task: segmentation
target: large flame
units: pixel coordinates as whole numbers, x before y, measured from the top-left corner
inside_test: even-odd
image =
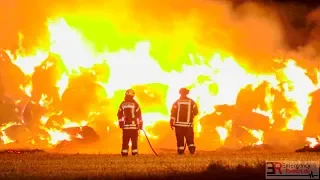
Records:
[[[100,64],[107,64],[110,70],[107,82],[96,77],[95,83],[101,85],[107,93],[105,99],[111,99],[114,110],[122,100],[116,97],[116,92],[140,85],[144,86],[143,93],[150,97],[164,102],[164,108],[143,111],[147,106],[142,107],[145,129],[151,128],[160,122],[168,122],[171,105],[176,100],[179,87],[192,87],[190,97],[197,102],[200,111],[199,116],[195,118],[197,135],[201,136],[202,125],[199,120],[206,115],[216,112],[214,106],[221,105],[235,105],[240,91],[248,85],[252,85],[253,90],[266,81],[272,89],[281,93],[287,101],[292,102],[295,106],[288,108],[283,108],[280,113],[282,118],[286,120],[286,126],[281,130],[303,130],[305,120],[311,101],[310,94],[319,88],[319,84],[314,84],[306,74],[306,70],[298,66],[293,59],[279,61],[285,66],[270,74],[255,74],[245,69],[234,57],[226,56],[219,52],[214,53],[210,58],[190,53],[189,58],[193,63],[188,65],[183,65],[180,71],[165,71],[157,60],[150,55],[151,42],[147,41],[137,42],[134,49],[124,49],[114,52],[110,51],[98,52],[90,42],[78,31],[70,26],[64,19],[48,20],[48,27],[50,34],[51,45],[49,51],[38,50],[34,56],[28,56],[18,55],[13,61],[22,71],[28,79],[27,83],[19,87],[31,98],[33,89],[31,77],[37,67],[44,69],[53,66],[52,62],[43,63],[49,52],[59,54],[67,70],[62,74],[54,86],[58,87],[58,93],[60,100],[74,78],[84,73],[84,69],[96,76],[95,65]],[[59,108],[50,108],[53,104],[53,100],[43,93],[38,103],[47,110],[41,118],[40,128],[49,133],[47,139],[50,145],[55,145],[62,141],[71,141],[71,135],[64,131],[65,128],[82,127],[90,124],[91,120],[89,116],[79,122],[63,117],[63,123],[57,124],[58,128],[49,128],[45,126],[50,116],[54,114],[62,116],[64,115]],[[263,109],[257,108],[251,111],[268,116],[270,123],[270,128],[275,120],[272,110],[274,96],[269,90],[264,99],[267,108]],[[231,119],[222,126],[216,126],[215,130],[218,131],[222,145],[231,133],[233,120]],[[244,128],[258,140],[251,144],[262,144],[264,131]],[[167,86],[168,90],[157,94],[148,90],[148,84],[161,84]],[[5,124],[1,129],[3,132],[1,138],[4,144],[11,142],[3,130],[14,124]],[[156,141],[162,135],[155,134],[150,130],[147,135]],[[92,116],[98,115],[97,110],[92,108]],[[142,97],[137,97],[137,101],[144,101]],[[81,135],[77,133],[76,138],[82,139]],[[196,63],[198,61],[203,63]]]

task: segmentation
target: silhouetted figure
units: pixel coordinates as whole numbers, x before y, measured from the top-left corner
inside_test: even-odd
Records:
[[[140,128],[140,131],[143,127],[142,115],[140,107],[138,103],[134,100],[135,92],[131,89],[130,89],[126,91],[124,101],[121,103],[117,114],[119,122],[119,126],[123,129],[122,138],[122,149],[121,153],[123,157],[128,155],[129,144],[130,139],[132,143],[132,155],[137,155],[138,153],[138,133]]]
[[[186,139],[186,142],[188,146],[190,154],[194,154],[196,148],[194,142],[194,138],[193,121],[194,117],[198,114],[198,108],[195,102],[187,96],[189,94],[189,90],[185,88],[181,88],[179,92],[181,96],[180,97],[173,105],[171,110],[171,114],[170,125],[172,129],[176,128],[175,129],[177,145],[177,150],[178,154],[184,154],[184,139]]]

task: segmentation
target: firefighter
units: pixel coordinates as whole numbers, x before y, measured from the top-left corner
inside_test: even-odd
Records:
[[[128,155],[129,143],[131,139],[132,147],[132,155],[137,155],[138,153],[138,136],[139,130],[142,130],[143,126],[142,116],[140,107],[138,103],[134,100],[135,93],[132,89],[128,89],[125,94],[125,96],[124,100],[120,105],[117,115],[120,128],[122,128],[122,149],[121,153],[123,157]]]
[[[198,108],[195,102],[187,96],[189,94],[189,90],[185,88],[181,88],[179,92],[181,96],[180,97],[173,105],[171,110],[171,114],[170,125],[172,129],[175,129],[175,132],[177,144],[177,151],[180,155],[184,154],[184,141],[186,138],[186,143],[187,143],[190,154],[194,154],[196,148],[194,144],[194,138],[193,121],[194,117],[198,114]]]

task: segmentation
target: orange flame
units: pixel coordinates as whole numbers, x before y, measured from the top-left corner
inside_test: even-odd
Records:
[[[319,144],[319,140],[320,139],[316,138],[307,137],[306,139],[309,144],[309,147],[313,148]]]
[[[216,131],[217,131],[220,137],[220,140],[221,144],[225,144],[224,143],[226,139],[229,135],[230,132],[232,128],[232,120],[228,120],[230,121],[227,121],[224,127],[219,127],[221,126],[216,127]]]
[[[297,66],[294,60],[290,59],[284,62],[285,67],[280,69],[273,73],[267,74],[259,74],[250,73],[243,67],[232,57],[223,57],[222,53],[218,52],[213,54],[210,58],[190,54],[188,58],[194,62],[198,60],[203,63],[193,63],[190,65],[184,65],[180,71],[165,71],[160,65],[150,54],[150,50],[152,43],[148,41],[137,42],[134,49],[115,52],[103,51],[105,52],[97,52],[91,44],[84,37],[80,32],[68,25],[64,19],[49,20],[48,25],[51,43],[50,52],[60,55],[67,70],[61,77],[56,84],[58,88],[60,99],[70,83],[70,77],[80,75],[82,68],[93,69],[94,65],[99,64],[107,64],[110,69],[110,73],[108,83],[97,80],[97,84],[101,85],[107,93],[107,97],[102,98],[110,99],[115,98],[115,92],[139,85],[159,83],[168,86],[168,91],[161,95],[165,103],[165,107],[164,111],[152,110],[143,113],[144,119],[144,124],[146,128],[155,126],[157,122],[168,121],[171,106],[177,97],[178,90],[182,87],[192,87],[190,94],[191,98],[195,99],[199,107],[200,112],[196,120],[202,119],[202,117],[215,111],[214,106],[223,104],[230,105],[236,104],[237,97],[240,91],[246,86],[252,84],[254,89],[259,86],[262,82],[267,82],[274,89],[280,91],[286,100],[293,103],[294,107],[284,109],[280,112],[283,119],[286,119],[286,126],[282,130],[303,130],[305,117],[306,118],[311,101],[310,93],[320,88],[320,84],[314,84],[306,74],[304,69]],[[20,55],[13,61],[29,78],[34,72],[34,68],[42,64],[44,59],[48,56],[48,52],[44,52],[39,50],[32,57]],[[273,113],[272,109],[274,97],[271,92],[268,92],[264,100],[267,105],[267,110],[263,110],[259,108],[253,109],[252,111],[269,117],[270,127],[274,122]],[[70,141],[70,135],[60,130],[41,127],[49,133],[50,137],[50,144],[54,145],[64,140]],[[216,127],[222,145],[230,134],[232,127],[232,118],[223,126]],[[79,123],[65,118],[61,129],[71,127],[80,127],[88,125],[90,121],[89,117]],[[245,128],[258,140],[253,144],[263,144],[263,131]],[[39,104],[47,109],[51,106],[52,102],[46,94],[42,94]],[[19,86],[28,96],[31,96],[32,88],[32,83]],[[58,112],[49,112],[40,119],[43,126],[48,120],[49,116]],[[202,129],[201,123],[197,121],[196,125],[198,136]],[[158,139],[158,136],[148,132],[151,138]],[[213,90],[209,88],[215,83],[218,90]],[[200,82],[199,77],[204,76],[208,79]],[[146,91],[149,97],[155,97],[153,94]],[[49,63],[42,68],[47,68],[53,65]],[[119,103],[117,99],[111,103]],[[83,138],[80,134],[78,138]]]

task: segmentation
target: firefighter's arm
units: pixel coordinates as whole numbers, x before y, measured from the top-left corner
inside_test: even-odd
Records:
[[[119,107],[117,115],[118,117],[118,123],[120,128],[123,128],[124,124],[123,114],[122,103],[121,103]]]
[[[137,117],[138,125],[139,129],[142,130],[143,129],[143,125],[142,114],[141,109],[138,103],[136,101],[135,110],[135,116]]]
[[[175,121],[176,121],[177,114],[177,110],[178,106],[177,108],[177,102],[175,102],[172,106],[171,110],[170,123],[171,128],[173,129]]]

